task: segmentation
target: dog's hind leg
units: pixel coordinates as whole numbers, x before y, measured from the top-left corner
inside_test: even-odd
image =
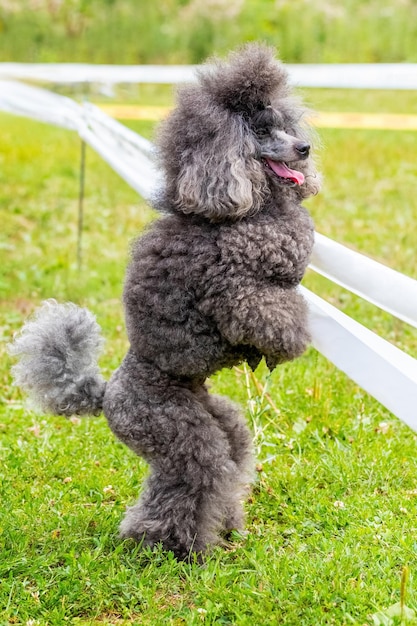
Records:
[[[236,462],[232,459],[231,446],[227,434],[210,412],[200,402],[191,384],[170,380],[136,361],[130,355],[108,385],[104,402],[104,411],[114,433],[126,444],[150,463],[151,472],[138,503],[129,509],[121,525],[121,535],[143,541],[146,546],[162,542],[165,548],[171,550],[180,558],[187,558],[193,552],[203,552],[208,546],[219,542],[219,532],[224,526],[224,522],[236,497],[236,477],[239,472]]]
[[[230,504],[228,512],[224,522],[224,530],[229,531],[234,529],[243,530],[244,520],[243,499],[248,493],[254,478],[254,460],[252,436],[245,419],[241,414],[239,407],[223,396],[209,394],[205,389],[199,394],[199,398],[208,412],[210,412],[226,435],[230,446],[232,460],[236,463],[237,469],[234,497]]]
[[[229,503],[234,496],[234,480],[237,467],[230,457],[230,448],[225,434],[197,402],[183,402],[176,396],[165,408],[166,419],[176,421],[174,435],[164,454],[160,455],[155,451],[151,463],[151,474],[146,483],[140,501],[129,510],[121,526],[122,536],[135,538],[151,545],[161,541],[166,549],[170,549],[180,558],[186,558],[192,552],[203,552],[208,546],[218,542],[218,534],[228,513]]]

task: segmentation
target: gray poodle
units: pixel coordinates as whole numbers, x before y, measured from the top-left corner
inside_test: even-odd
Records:
[[[153,204],[164,215],[135,243],[125,282],[123,299],[130,347],[120,367],[106,383],[98,370],[97,358],[101,345],[100,331],[91,313],[74,305],[47,302],[25,326],[11,349],[20,359],[14,370],[15,380],[47,412],[64,415],[104,413],[114,434],[151,465],[139,502],[129,509],[121,525],[121,534],[151,546],[159,542],[179,558],[187,558],[192,552],[202,553],[232,529],[243,528],[243,500],[252,479],[253,462],[250,432],[238,409],[226,399],[209,394],[204,381],[220,369],[247,362],[254,370],[264,356],[269,369],[302,354],[309,340],[306,304],[297,288],[307,266],[313,243],[313,223],[300,201],[318,191],[319,179],[310,157],[309,136],[302,119],[305,110],[290,93],[285,70],[268,47],[250,43],[224,62],[214,61],[200,72],[197,83],[180,88],[176,107],[161,128],[158,141],[159,161],[165,180]]]

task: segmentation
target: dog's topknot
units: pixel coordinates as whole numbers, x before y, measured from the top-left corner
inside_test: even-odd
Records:
[[[199,72],[199,81],[203,89],[219,104],[230,110],[250,117],[258,111],[269,105],[274,97],[284,97],[289,94],[288,77],[287,72],[281,63],[275,59],[275,52],[273,48],[260,44],[251,43],[244,46],[229,56],[226,62],[217,59],[213,60],[211,66]]]

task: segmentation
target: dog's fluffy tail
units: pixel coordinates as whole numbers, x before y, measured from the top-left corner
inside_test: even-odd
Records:
[[[19,361],[12,369],[16,385],[22,388],[43,412],[60,415],[96,415],[101,412],[106,383],[100,373],[97,361],[103,342],[99,326],[92,313],[71,303],[61,304],[49,299],[44,303],[24,326],[9,348],[11,354],[18,357]]]

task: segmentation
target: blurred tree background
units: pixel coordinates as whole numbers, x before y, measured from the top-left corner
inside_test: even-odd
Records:
[[[247,40],[262,40],[274,45],[285,62],[417,62],[417,0],[260,0],[0,0],[0,61],[43,62],[84,62],[130,64],[153,63],[198,63],[213,52],[221,54]]]

